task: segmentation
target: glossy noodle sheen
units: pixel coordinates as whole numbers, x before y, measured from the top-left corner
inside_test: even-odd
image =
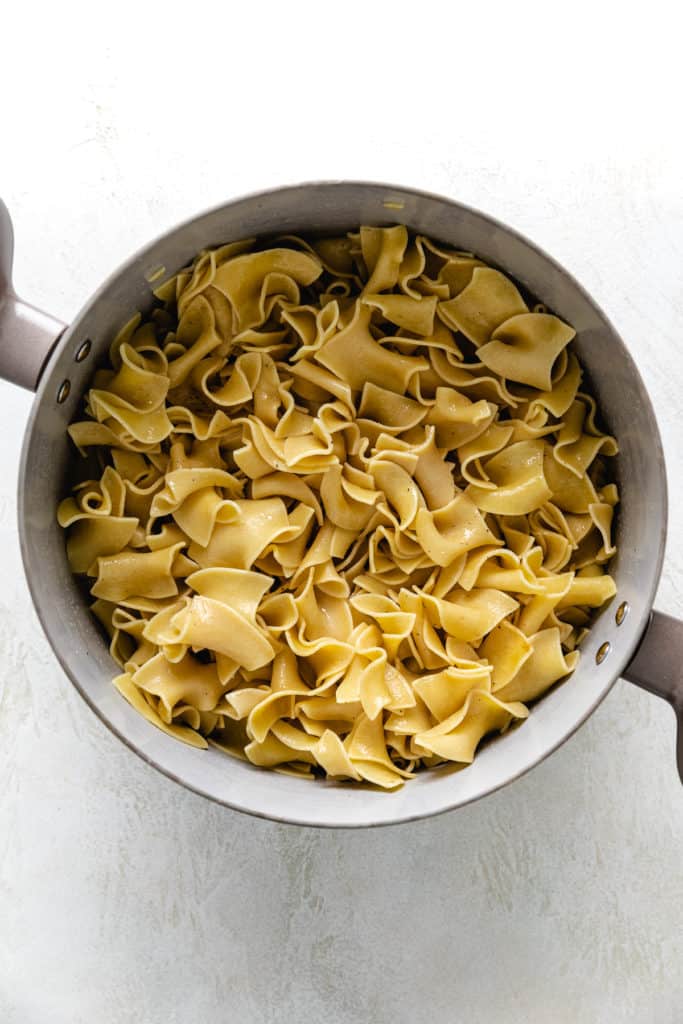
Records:
[[[528,716],[528,704],[573,670],[593,613],[616,593],[606,567],[615,550],[610,530],[618,493],[607,468],[617,442],[600,430],[593,397],[581,389],[582,371],[571,344],[575,331],[480,260],[394,226],[309,241],[288,235],[266,244],[246,240],[203,253],[155,292],[157,303],[149,318],[134,317],[116,337],[85,398],[85,416],[69,430],[88,467],[58,510],[73,573],[83,574],[121,673],[114,683],[128,701],[157,727],[199,748],[213,743],[257,765],[396,788],[421,767],[471,762],[482,738]]]

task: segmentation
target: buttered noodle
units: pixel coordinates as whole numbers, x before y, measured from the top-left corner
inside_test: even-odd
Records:
[[[87,578],[93,611],[110,636],[111,652],[122,669],[115,686],[150,722],[181,740],[203,748],[208,740],[259,765],[366,782],[393,789],[422,766],[472,761],[481,738],[528,716],[527,704],[573,670],[593,612],[616,593],[605,567],[614,552],[610,529],[618,492],[605,467],[617,444],[601,431],[571,343],[575,330],[525,297],[508,277],[479,260],[396,226],[308,242],[288,235],[266,246],[247,240],[206,252],[155,292],[159,304],[147,319],[137,316],[120,332],[85,398],[85,417],[69,429],[75,445],[98,467],[58,508],[71,568]]]

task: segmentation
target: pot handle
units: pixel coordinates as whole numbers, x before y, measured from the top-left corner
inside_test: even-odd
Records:
[[[649,623],[634,657],[623,673],[623,678],[668,701],[676,714],[678,724],[677,737],[677,762],[680,779],[683,783],[683,621],[653,610]]]
[[[23,301],[15,294],[12,284],[12,261],[14,245],[14,237],[12,223],[6,206],[0,198],[0,377],[30,390],[35,390],[48,357],[65,326],[61,321]]]

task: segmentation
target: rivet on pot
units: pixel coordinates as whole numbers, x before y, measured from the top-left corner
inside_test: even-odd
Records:
[[[70,393],[71,387],[70,381],[66,378],[61,384],[57,393],[57,403],[62,404],[68,397]]]
[[[75,355],[75,361],[79,363],[86,359],[89,354],[91,350],[92,345],[91,341],[87,338],[82,344],[77,351]]]
[[[599,666],[603,662],[609,653],[611,649],[611,644],[608,642],[604,642],[599,648],[596,654],[596,662]]]
[[[630,610],[629,603],[624,601],[620,605],[617,610],[615,616],[615,620],[618,627],[623,623],[627,616]]]

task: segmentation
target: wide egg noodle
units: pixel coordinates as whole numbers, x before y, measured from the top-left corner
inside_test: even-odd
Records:
[[[134,316],[119,330],[84,399],[83,417],[68,430],[87,467],[57,510],[71,569],[84,578],[119,670],[115,687],[148,721],[178,739],[204,749],[208,743],[261,767],[395,789],[423,768],[471,762],[482,739],[525,719],[531,703],[573,671],[593,616],[617,591],[607,568],[615,549],[612,531],[618,492],[608,473],[618,443],[603,430],[573,347],[574,329],[531,299],[500,269],[399,226],[365,226],[344,236],[310,240],[283,234],[270,245],[247,239],[204,252],[155,291],[157,305],[148,317]]]

